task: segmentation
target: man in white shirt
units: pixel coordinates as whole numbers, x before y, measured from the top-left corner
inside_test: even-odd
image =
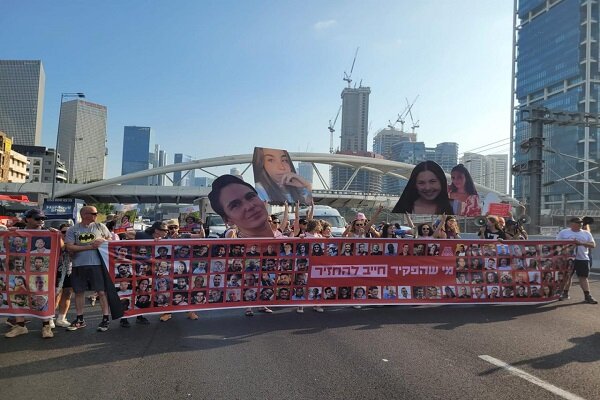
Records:
[[[577,246],[574,267],[574,271],[569,271],[568,275],[561,294],[560,300],[565,300],[570,298],[568,293],[571,284],[573,273],[576,273],[579,279],[580,285],[584,293],[585,302],[592,304],[599,303],[591,295],[589,291],[589,283],[588,278],[590,270],[589,253],[589,249],[594,248],[596,245],[593,237],[590,232],[581,229],[583,224],[582,218],[575,217],[570,220],[570,228],[561,230],[557,236],[557,240],[569,240],[574,241]]]

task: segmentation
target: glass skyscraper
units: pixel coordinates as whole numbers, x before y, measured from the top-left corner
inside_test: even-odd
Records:
[[[122,175],[147,170],[151,168],[151,144],[153,141],[151,127],[124,126],[123,150],[122,163]],[[149,185],[152,181],[152,177],[144,177],[124,182],[124,184],[133,185]]]
[[[38,60],[0,60],[0,130],[13,140],[13,144],[22,145],[37,146],[41,145],[42,124],[45,84],[45,75],[42,62]]]
[[[598,64],[599,50],[599,28],[600,12],[597,0],[518,0],[517,7],[518,19],[516,28],[516,71],[515,82],[516,112],[514,138],[514,197],[529,202],[530,172],[527,163],[529,159],[528,149],[522,146],[531,136],[530,124],[522,119],[519,109],[536,106],[545,107],[553,111],[576,112],[598,114],[600,91],[600,72]],[[569,209],[598,210],[600,205],[599,169],[593,169],[599,153],[596,127],[548,125],[544,126],[544,149],[555,152],[543,151],[542,193],[541,208],[563,209],[562,202],[565,195]]]

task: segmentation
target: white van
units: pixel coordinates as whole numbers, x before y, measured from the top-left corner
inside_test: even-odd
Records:
[[[337,237],[341,237],[346,227],[346,222],[344,218],[336,209],[329,206],[321,205],[315,205],[313,215],[314,219],[324,220],[331,224],[332,228],[332,236]],[[304,208],[299,211],[299,216],[304,219],[308,213],[309,208]],[[289,213],[288,217],[291,225],[293,225],[295,218],[295,213]],[[283,214],[279,214],[281,220]]]

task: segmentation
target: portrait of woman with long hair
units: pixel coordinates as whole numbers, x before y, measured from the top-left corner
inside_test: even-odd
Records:
[[[411,174],[407,184],[400,198],[392,211],[394,213],[403,213],[426,214],[430,215],[437,214],[443,214],[452,215],[453,211],[448,197],[447,188],[447,180],[443,170],[436,162],[427,160],[416,165]]]
[[[453,210],[453,214],[463,216],[476,216],[481,215],[481,206],[479,202],[479,197],[470,173],[463,164],[459,164],[451,169],[451,183],[448,188],[448,196],[451,201]]]
[[[292,203],[298,201],[302,204],[312,204],[311,184],[301,176],[297,174],[288,152],[285,150],[255,147],[253,157],[253,168],[255,183],[255,187],[261,200],[276,204]]]

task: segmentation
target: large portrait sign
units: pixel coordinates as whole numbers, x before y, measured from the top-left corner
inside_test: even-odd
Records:
[[[541,303],[558,299],[556,292],[574,258],[573,245],[558,241],[503,241],[368,239],[304,239],[189,239],[150,241],[146,240],[111,242],[101,251],[127,315],[259,306],[433,304]]]
[[[444,171],[436,162],[428,160],[417,164],[411,173],[408,182],[392,212],[399,213],[419,214],[428,215],[441,214],[474,217],[482,214],[481,202],[470,173],[461,163],[453,167],[450,174],[451,178],[449,183]]]
[[[297,174],[294,166],[288,152],[285,150],[255,147],[253,157],[253,171],[255,182],[255,187],[261,199],[272,204],[279,204],[300,202],[302,204],[312,204],[312,185],[301,176]]]
[[[54,315],[55,303],[55,284],[57,265],[60,253],[60,244],[59,233],[42,230],[19,230],[0,232],[0,315],[39,317],[48,317]]]

